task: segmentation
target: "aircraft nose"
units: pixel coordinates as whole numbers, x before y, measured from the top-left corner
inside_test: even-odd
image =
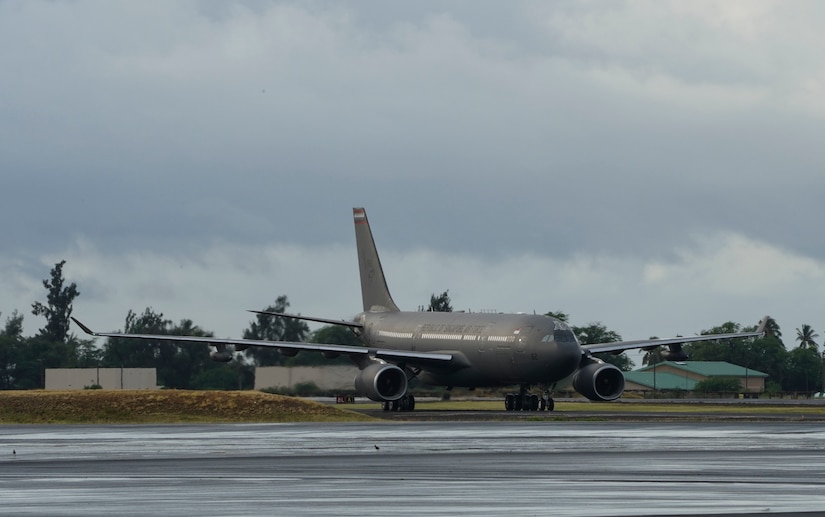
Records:
[[[580,364],[582,355],[581,349],[578,343],[568,341],[564,342],[554,342],[555,348],[551,365],[553,372],[553,376],[560,379],[569,376],[577,370]]]

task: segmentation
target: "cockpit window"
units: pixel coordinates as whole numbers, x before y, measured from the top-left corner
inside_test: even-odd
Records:
[[[567,343],[576,341],[574,333],[570,330],[556,330],[554,333],[556,343]]]
[[[541,342],[551,342],[553,339],[553,334],[547,334],[549,335],[545,335],[541,340]]]
[[[559,320],[554,320],[554,326],[555,330],[570,330],[569,326],[563,322]]]

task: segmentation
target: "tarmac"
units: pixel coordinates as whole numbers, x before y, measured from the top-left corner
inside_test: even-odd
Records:
[[[636,422],[614,421],[573,422],[547,421],[432,421],[337,424],[85,425],[0,425],[0,515],[358,515],[713,515],[786,515],[818,512],[825,507],[825,426],[820,422]]]
[[[825,424],[825,399],[632,399],[628,398],[608,403],[594,403],[594,409],[578,409],[571,411],[505,411],[501,400],[501,410],[432,410],[419,408],[412,412],[401,412],[383,411],[379,404],[358,398],[355,403],[341,406],[376,418],[395,421],[523,421],[549,420],[564,421],[568,420],[581,421],[592,420],[642,422],[747,422],[810,422],[819,421]],[[555,399],[562,402],[588,403],[583,399]],[[332,404],[336,400],[329,398],[316,400]],[[640,410],[639,406],[656,407],[656,409]],[[488,401],[497,399],[480,398],[467,400],[481,400]],[[683,412],[675,407],[690,409]],[[439,399],[432,398],[423,400],[434,401]]]

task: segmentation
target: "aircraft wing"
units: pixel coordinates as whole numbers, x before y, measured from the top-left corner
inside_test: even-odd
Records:
[[[627,350],[645,348],[651,348],[663,345],[676,345],[695,342],[754,337],[761,337],[765,335],[765,328],[770,316],[764,316],[755,332],[746,332],[722,334],[679,337],[659,339],[638,340],[582,345],[583,350],[590,353],[615,352],[619,352]]]
[[[382,359],[390,363],[424,367],[431,367],[435,365],[445,368],[453,367],[460,368],[465,366],[463,358],[452,353],[420,352],[364,347],[348,345],[277,341],[238,339],[225,339],[212,337],[117,333],[95,332],[75,318],[70,318],[88,335],[99,337],[162,341],[167,341],[179,343],[201,343],[215,346],[224,345],[231,345],[247,347],[252,346],[266,347],[302,351],[324,352]]]

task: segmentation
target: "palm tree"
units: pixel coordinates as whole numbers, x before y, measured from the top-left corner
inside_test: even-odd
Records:
[[[802,348],[807,348],[816,351],[818,346],[814,339],[819,337],[818,335],[811,326],[807,324],[803,324],[801,329],[797,328],[797,335],[796,340],[800,342],[799,347]]]
[[[547,316],[552,317],[559,320],[564,322],[568,322],[569,318],[568,314],[561,311],[550,311],[544,314]]]
[[[452,312],[453,308],[451,304],[448,290],[437,296],[433,293],[431,296],[431,300],[429,305],[427,309],[428,312]]]
[[[642,349],[646,351],[645,352],[642,359],[642,365],[652,366],[663,361],[662,354],[662,346],[654,346],[656,347]],[[657,337],[653,336],[649,339],[657,339]]]
[[[779,326],[775,319],[771,317],[768,317],[765,326],[766,334],[769,336],[773,336],[777,338],[781,338],[782,334]]]

